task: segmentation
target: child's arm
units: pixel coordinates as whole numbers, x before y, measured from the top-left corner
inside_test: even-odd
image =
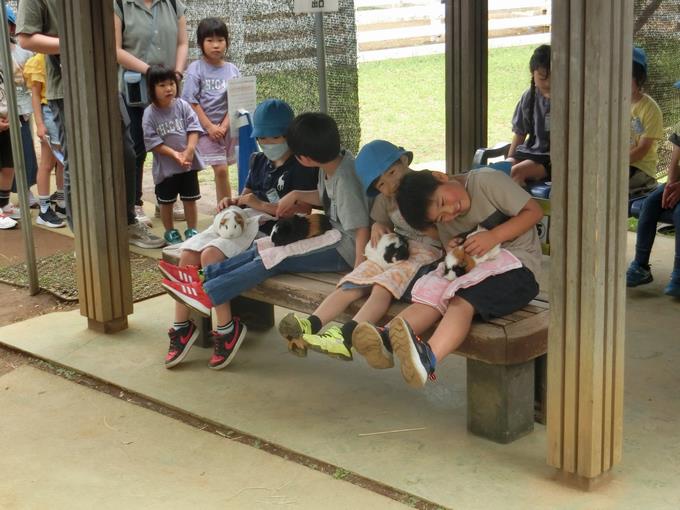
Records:
[[[183,166],[184,164],[184,159],[181,153],[176,151],[165,144],[159,144],[151,149],[151,153],[152,152],[159,155],[164,155],[173,159],[179,164]]]
[[[481,232],[469,237],[463,244],[465,250],[469,255],[480,256],[484,255],[493,247],[504,242],[514,239],[526,232],[537,224],[543,216],[543,211],[539,204],[533,199],[529,199],[523,208],[519,211],[517,215],[492,229],[484,232]]]
[[[639,140],[637,144],[631,147],[629,155],[629,163],[632,164],[639,161],[644,158],[651,148],[655,139],[642,136]]]
[[[392,229],[388,226],[376,221],[371,227],[370,232],[370,241],[372,246],[375,247],[383,235],[387,234],[392,232]]]
[[[526,133],[522,134],[523,133],[514,133],[512,139],[510,149],[509,147],[508,157],[514,157],[516,149],[519,145],[523,144],[526,139],[527,135]]]
[[[293,190],[288,193],[278,202],[276,216],[284,217],[289,216],[294,213],[298,202],[303,202],[312,206],[323,206],[317,190],[304,191],[298,190]]]
[[[368,227],[361,227],[356,229],[355,234],[355,256],[354,269],[366,259],[364,253],[365,247],[369,240],[370,236],[370,231]]]
[[[186,149],[182,152],[180,154],[184,161],[183,166],[188,169],[190,168],[193,161],[196,146],[198,142],[199,136],[199,132],[189,132],[187,139],[187,145]]]
[[[671,209],[675,207],[680,200],[680,146],[673,144],[673,149],[668,174],[668,180],[662,196],[662,208]]]
[[[206,131],[208,135],[211,139],[216,140],[225,136],[226,130],[224,130],[220,124],[219,126],[212,123],[205,113],[202,107],[197,103],[190,103],[191,108],[193,109],[197,116],[201,125]]]
[[[41,108],[41,103],[42,83],[38,81],[33,81],[31,85],[31,98],[34,115],[34,119],[36,126],[36,133],[39,139],[42,141],[46,134],[46,128],[45,126]]]

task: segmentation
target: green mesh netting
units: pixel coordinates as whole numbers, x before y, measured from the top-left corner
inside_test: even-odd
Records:
[[[272,97],[281,98],[290,103],[296,113],[319,110],[318,81],[314,16],[310,14],[297,15],[293,13],[293,0],[260,0],[256,1],[238,0],[186,0],[187,10],[186,14],[190,41],[190,60],[200,58],[200,50],[196,47],[195,30],[199,21],[206,17],[218,17],[224,19],[229,29],[231,42],[228,59],[238,67],[243,75],[257,75],[258,101]],[[356,153],[360,139],[354,0],[340,0],[338,13],[324,13],[324,26],[326,49],[328,112],[337,121],[345,147]]]
[[[662,111],[666,133],[669,134],[680,125],[680,90],[673,88],[673,84],[680,79],[680,0],[635,0],[635,28],[634,41],[635,45],[644,48],[648,57],[648,80],[645,86],[646,92],[656,100]],[[671,148],[669,142],[665,141],[659,147],[659,163],[657,167],[659,176],[665,175],[670,159]]]

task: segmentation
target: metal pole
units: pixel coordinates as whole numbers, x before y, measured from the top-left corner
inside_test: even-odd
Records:
[[[29,278],[29,294],[34,295],[40,291],[39,286],[31,221],[32,221],[28,198],[28,189],[26,177],[25,164],[21,134],[21,123],[18,114],[14,84],[13,64],[11,55],[8,25],[5,7],[5,0],[1,0],[0,5],[0,63],[4,71],[3,78],[8,107],[8,116],[10,123],[10,135],[16,180],[21,212],[21,229],[23,234],[26,256],[26,261]]]
[[[327,114],[327,96],[326,73],[326,60],[324,36],[323,21],[323,12],[315,12],[315,28],[317,55],[318,81],[320,111]]]

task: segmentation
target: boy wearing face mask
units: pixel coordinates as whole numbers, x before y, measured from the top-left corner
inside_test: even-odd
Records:
[[[310,169],[300,164],[287,145],[285,133],[294,117],[293,109],[285,102],[277,99],[268,99],[258,105],[253,116],[253,135],[257,140],[262,152],[253,154],[250,159],[249,172],[245,186],[240,196],[223,199],[217,206],[220,210],[232,205],[252,208],[276,216],[277,205],[281,197],[293,190],[308,191],[317,189],[318,181],[318,169]],[[260,231],[269,236],[275,222],[271,221],[260,225]],[[295,212],[310,213],[309,206],[300,204]]]

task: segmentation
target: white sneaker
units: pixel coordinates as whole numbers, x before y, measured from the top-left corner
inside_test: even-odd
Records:
[[[10,203],[7,204],[7,205],[2,208],[2,213],[12,219],[17,220],[21,218],[21,213],[20,209],[16,206]]]
[[[166,245],[165,240],[151,232],[147,226],[143,223],[138,222],[134,224],[128,225],[128,229],[129,243],[136,246],[148,249],[160,248]]]
[[[135,212],[136,218],[139,223],[142,223],[149,227],[153,226],[152,225],[152,222],[150,218],[146,215],[144,211],[143,206],[135,206]]]
[[[11,229],[17,226],[17,221],[1,213],[0,214],[0,230]]]

